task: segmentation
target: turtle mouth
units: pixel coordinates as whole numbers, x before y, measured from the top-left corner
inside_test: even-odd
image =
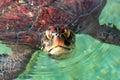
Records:
[[[74,48],[72,48],[61,46],[56,46],[48,50],[48,53],[49,57],[60,60],[68,58],[72,52],[73,52]]]
[[[70,48],[62,46],[56,46],[54,47],[49,50],[48,49],[48,53],[49,53],[56,48],[60,47],[61,48],[69,51],[73,48]]]

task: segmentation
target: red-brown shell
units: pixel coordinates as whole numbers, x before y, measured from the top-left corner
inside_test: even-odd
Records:
[[[81,27],[81,25],[83,29],[86,25],[90,24],[91,21],[93,21],[91,17],[92,15],[97,20],[100,13],[106,2],[106,0],[0,0],[0,39],[11,41],[16,41],[16,39],[18,38],[22,39],[16,42],[29,43],[31,43],[30,44],[34,42],[34,43],[37,42],[39,32],[43,31],[49,27],[50,26],[64,26],[69,25],[69,28],[76,32],[77,28],[76,25]],[[17,38],[15,37],[17,36]]]

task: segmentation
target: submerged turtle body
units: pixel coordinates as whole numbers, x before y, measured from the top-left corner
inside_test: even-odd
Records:
[[[13,54],[9,55],[5,54],[0,56],[0,61],[1,59],[0,66],[0,80],[12,80],[18,76],[19,74],[23,72],[31,57],[33,52],[37,50],[42,50],[46,51],[49,56],[55,59],[63,59],[67,58],[69,54],[73,51],[75,43],[75,35],[73,34],[78,33],[87,34],[103,42],[105,42],[111,44],[120,45],[120,31],[114,27],[110,29],[109,25],[100,25],[99,22],[98,18],[102,9],[103,9],[106,3],[106,0],[0,0],[0,40],[7,44],[12,48],[13,52]],[[7,65],[2,65],[5,64]]]
[[[64,0],[42,0],[38,1],[30,0],[23,0],[14,1],[12,0],[8,2],[7,1],[0,1],[4,3],[2,4],[1,5],[1,9],[0,26],[0,31],[11,32],[12,32],[12,37],[16,37],[16,31],[18,35],[21,33],[25,33],[29,31],[31,34],[36,35],[32,32],[39,32],[39,33],[47,29],[48,29],[49,26],[57,26],[61,27],[63,26],[67,27],[73,31],[74,32],[83,33],[81,32],[86,32],[88,28],[92,26],[91,25],[97,24],[98,18],[99,15],[106,2],[106,0],[70,0],[72,1]],[[4,7],[5,2],[10,5]],[[33,45],[31,40],[29,43]],[[32,37],[29,34],[30,38]],[[15,36],[14,34],[13,32],[15,32]],[[33,42],[37,42],[35,41],[33,41]],[[37,40],[36,37],[35,39]],[[10,10],[9,8],[10,6]],[[14,8],[11,8],[12,7]],[[7,34],[8,36],[8,33]]]

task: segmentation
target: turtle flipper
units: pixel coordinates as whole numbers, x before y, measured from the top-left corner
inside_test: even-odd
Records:
[[[98,27],[98,26],[92,31],[91,35],[95,38],[103,42],[111,44],[118,45],[120,46],[120,30],[117,29],[116,26],[110,23],[107,25],[105,24]],[[112,25],[114,27],[109,27]]]
[[[12,80],[17,77],[18,77],[19,73],[20,74],[25,70],[26,66],[28,63],[34,51],[34,50],[27,46],[23,45],[9,45],[12,49],[13,50],[13,54],[10,55],[6,54],[1,54],[0,57],[0,80]]]

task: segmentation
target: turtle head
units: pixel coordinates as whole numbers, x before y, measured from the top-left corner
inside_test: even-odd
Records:
[[[70,56],[70,55],[73,51],[75,47],[75,35],[70,29],[63,27],[50,27],[50,28],[43,32],[42,43],[42,48],[46,53],[47,51],[48,56],[55,59],[60,59],[58,60],[62,59],[65,59]]]

